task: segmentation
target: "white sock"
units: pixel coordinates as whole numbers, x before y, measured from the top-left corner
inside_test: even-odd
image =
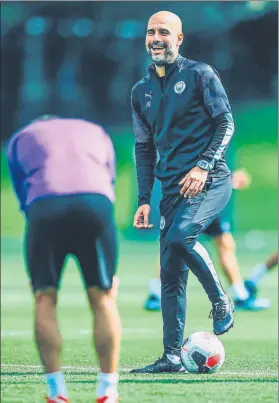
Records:
[[[49,398],[53,398],[57,396],[68,397],[67,389],[66,387],[64,374],[63,373],[59,371],[60,372],[48,373],[50,374],[45,374],[47,383],[48,385],[48,396]]]
[[[168,354],[166,354],[167,358],[174,364],[179,364],[181,361],[180,357],[176,355]]]
[[[255,266],[251,273],[251,274],[248,278],[248,280],[252,282],[257,286],[262,279],[265,275],[268,270],[267,267],[264,263],[263,263]]]
[[[244,282],[240,282],[240,283],[235,284],[231,286],[230,290],[231,296],[232,294],[233,299],[244,300],[248,298],[249,296],[249,295],[243,283]]]
[[[118,396],[118,385],[119,377],[118,373],[104,373],[100,372],[98,375],[97,380],[97,393],[96,391],[97,398],[105,396]]]
[[[159,298],[161,298],[161,282],[159,278],[154,278],[149,281],[149,290],[150,294],[154,294],[155,295]]]

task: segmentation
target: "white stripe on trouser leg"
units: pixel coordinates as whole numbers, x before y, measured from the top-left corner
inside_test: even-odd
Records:
[[[217,273],[214,267],[214,265],[206,249],[198,242],[197,241],[193,248],[200,256],[204,261],[212,275],[212,276],[217,283],[220,284],[220,281]]]

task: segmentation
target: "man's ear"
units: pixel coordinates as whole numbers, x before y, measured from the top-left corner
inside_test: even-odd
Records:
[[[182,43],[184,38],[184,34],[183,33],[179,33],[181,34],[178,34],[177,39],[177,44],[179,47]]]

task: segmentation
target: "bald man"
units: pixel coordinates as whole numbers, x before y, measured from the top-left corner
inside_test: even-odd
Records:
[[[224,155],[234,132],[234,125],[229,102],[217,72],[207,64],[187,59],[179,55],[179,48],[183,42],[182,23],[178,16],[165,10],[155,14],[149,19],[146,34],[146,49],[153,63],[148,70],[148,74],[133,87],[131,97],[132,112],[135,137],[135,149],[138,185],[138,209],[134,217],[134,226],[141,230],[151,228],[153,224],[149,222],[151,193],[154,181],[154,174],[162,183],[162,199],[160,205],[160,255],[164,353],[161,359],[150,365],[131,372],[138,373],[183,372],[180,355],[186,316],[186,287],[189,269],[195,274],[205,290],[212,305],[213,330],[216,335],[220,335],[228,331],[233,325],[233,304],[224,291],[212,262],[205,248],[197,241],[198,237],[220,213],[230,200],[232,187],[231,174],[224,159]],[[156,165],[157,150],[160,158]]]

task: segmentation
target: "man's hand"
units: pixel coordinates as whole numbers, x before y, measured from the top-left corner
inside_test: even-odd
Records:
[[[194,197],[198,195],[202,190],[204,186],[208,176],[208,171],[200,168],[201,167],[194,167],[179,183],[182,187],[180,193],[186,197]]]
[[[240,189],[238,190],[244,189],[249,187],[251,183],[251,178],[249,174],[243,169],[239,169],[239,170],[234,171],[232,177],[232,183],[233,189]]]
[[[139,229],[148,228],[152,228],[153,226],[153,224],[149,224],[150,206],[147,204],[143,204],[145,205],[140,206],[137,211],[134,217],[134,227]]]

